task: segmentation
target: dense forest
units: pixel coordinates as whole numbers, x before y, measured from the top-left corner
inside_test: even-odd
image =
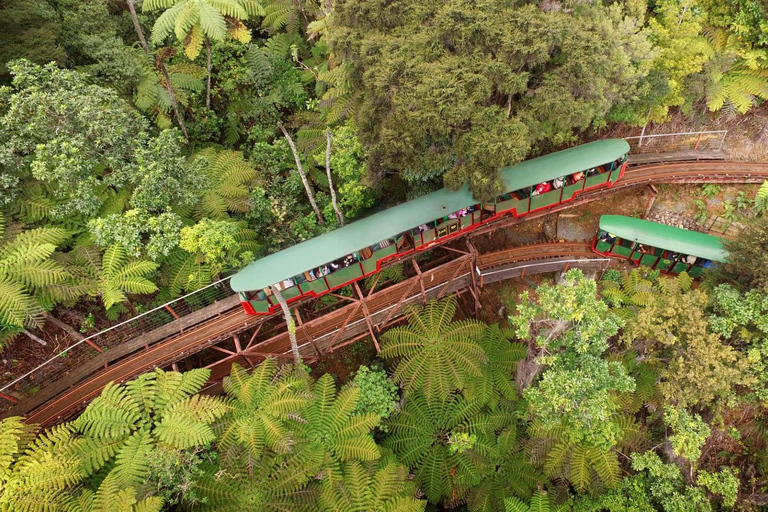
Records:
[[[261,257],[437,187],[467,184],[479,200],[500,194],[499,168],[593,138],[612,126],[643,128],[679,115],[693,126],[721,117],[750,116],[768,97],[768,6],[761,0],[500,1],[473,0],[0,0],[0,350],[12,355],[15,341],[66,315],[78,331],[93,331],[204,286]],[[733,261],[698,285],[685,276],[669,280],[653,272],[608,272],[599,283],[571,270],[561,285],[544,284],[509,303],[510,316],[493,325],[457,317],[453,299],[431,303],[385,334],[379,364],[361,367],[348,384],[268,360],[250,372],[234,365],[222,398],[199,394],[208,371],[148,373],[128,383],[108,386],[77,420],[41,433],[14,417],[0,421],[0,510],[441,510],[505,510],[654,511],[759,510],[768,505],[768,280],[768,216],[755,206],[741,242],[729,244]],[[755,138],[768,144],[768,122]]]

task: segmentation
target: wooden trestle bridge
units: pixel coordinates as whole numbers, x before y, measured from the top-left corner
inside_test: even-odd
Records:
[[[5,392],[0,399],[5,405],[3,416],[24,415],[28,422],[50,426],[69,419],[100,393],[109,381],[124,381],[157,367],[177,367],[177,362],[205,353],[206,357],[200,365],[212,369],[209,389],[212,393],[235,361],[246,366],[253,366],[266,357],[290,358],[290,345],[284,321],[279,313],[268,317],[244,315],[240,307],[235,294],[96,355],[86,363],[78,366],[56,381],[48,383],[34,394],[14,397]],[[512,248],[492,253],[477,253],[469,238],[462,249],[444,246],[451,258],[430,268],[421,268],[414,258],[405,263],[413,268],[414,276],[396,284],[375,283],[364,293],[356,282],[352,284],[353,296],[333,294],[339,301],[333,310],[314,318],[302,318],[296,307],[297,336],[303,358],[310,364],[324,355],[364,337],[370,337],[378,350],[378,337],[383,330],[404,318],[409,306],[454,293],[460,294],[472,308],[480,308],[479,291],[485,284],[528,274],[561,271],[574,267],[589,269],[602,269],[609,261],[593,253],[587,243],[551,243]],[[697,162],[645,165],[629,169],[622,180],[611,188],[585,194],[576,201],[517,219],[503,218],[473,233],[471,237],[600,198],[616,191],[656,183],[760,183],[768,178],[768,164],[718,161]]]

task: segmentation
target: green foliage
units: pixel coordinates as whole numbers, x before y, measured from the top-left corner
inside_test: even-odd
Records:
[[[360,366],[357,371],[353,380],[354,384],[359,389],[359,398],[356,410],[359,413],[372,413],[377,415],[384,419],[388,418],[397,407],[398,399],[398,388],[387,375],[386,371],[379,367],[375,367]]]
[[[80,482],[85,477],[81,461],[74,451],[78,444],[71,427],[66,425],[55,428],[35,438],[33,428],[24,424],[22,418],[12,417],[0,421],[0,438],[3,442],[0,446],[0,509],[26,512],[45,511],[53,509],[63,509],[67,497],[64,491]]]
[[[108,384],[97,399],[96,397],[72,425],[83,436],[76,453],[82,460],[84,470],[90,475],[106,467],[119,488],[137,486],[144,483],[150,472],[150,458],[156,447],[179,450],[202,446],[216,439],[211,425],[229,410],[229,406],[219,398],[194,394],[206,383],[210,371],[199,369],[185,373],[167,372],[158,369],[151,373],[144,374],[124,385]]]
[[[616,334],[621,324],[620,318],[608,310],[607,304],[597,298],[596,281],[585,279],[580,270],[571,270],[566,273],[563,284],[559,286],[542,285],[536,288],[536,299],[532,300],[527,291],[522,293],[516,306],[517,314],[509,318],[519,338],[534,340],[539,349],[538,363],[546,367],[537,386],[526,389],[524,394],[531,412],[547,428],[564,428],[567,438],[576,443],[585,441],[608,448],[615,444],[618,436],[618,426],[610,420],[618,405],[612,400],[612,393],[634,390],[634,383],[620,363],[605,361],[601,355],[608,349],[608,338]]]
[[[670,463],[664,463],[655,452],[649,451],[642,454],[637,453],[632,455],[632,469],[641,473],[640,477],[633,477],[638,484],[642,485],[654,505],[665,512],[693,512],[698,511],[707,512],[713,510],[703,490],[694,486],[686,486],[685,481],[679,467]]]
[[[204,170],[208,183],[195,209],[195,215],[196,219],[209,218],[219,220],[227,218],[229,214],[246,212],[250,209],[249,196],[251,185],[256,180],[256,172],[249,162],[245,160],[242,153],[225,150],[219,151],[209,148],[198,153],[199,158],[207,163]]]
[[[331,168],[334,175],[334,181],[339,199],[339,205],[344,215],[348,219],[356,218],[367,208],[373,206],[376,198],[376,192],[370,185],[366,177],[366,161],[362,146],[355,133],[355,129],[347,124],[332,131],[333,145],[331,156]],[[321,160],[318,156],[318,165],[324,165],[324,154]],[[326,218],[333,218],[333,215],[326,215]]]
[[[443,499],[457,500],[465,496],[471,486],[479,484],[481,479],[480,464],[483,455],[491,450],[490,445],[494,441],[493,426],[488,415],[481,411],[482,405],[478,400],[469,401],[456,394],[439,401],[429,400],[420,390],[409,396],[402,411],[386,422],[392,432],[383,443],[385,447],[392,450],[415,474],[415,483],[423,490],[430,503],[437,503]],[[475,435],[475,442],[465,450],[451,449],[451,437],[460,434]]]
[[[153,213],[162,211],[172,206],[190,206],[196,202],[203,189],[209,186],[202,171],[204,163],[199,159],[187,159],[183,151],[183,139],[181,133],[175,129],[164,130],[156,137],[151,138],[146,145],[137,148],[135,156],[137,167],[136,172],[126,178],[134,187],[130,203],[135,208],[139,208]]]
[[[27,179],[33,178],[44,183],[54,196],[63,201],[52,209],[51,214],[60,217],[76,213],[92,215],[101,204],[99,194],[103,187],[109,185],[122,185],[128,177],[134,175],[136,168],[133,159],[134,150],[146,140],[146,122],[113,90],[90,84],[75,71],[58,69],[55,65],[38,66],[22,59],[9,65],[14,77],[12,88],[3,90],[0,129],[0,164],[11,177]],[[17,191],[16,186],[3,196],[4,202],[13,198]]]
[[[757,192],[754,201],[754,208],[758,213],[768,209],[768,179],[762,183]]]
[[[184,501],[194,501],[198,498],[195,493],[194,484],[203,474],[203,464],[210,463],[215,456],[207,446],[180,450],[176,450],[165,447],[158,447],[148,455],[148,467],[149,471],[145,488],[152,484],[148,492],[162,499],[162,503],[168,507]]]
[[[716,196],[720,193],[721,186],[717,184],[706,184],[702,186],[701,191],[701,195],[706,198],[710,199]]]
[[[370,432],[380,421],[380,416],[371,412],[358,413],[359,389],[355,386],[346,386],[337,393],[333,377],[329,374],[323,374],[312,387],[313,398],[303,412],[303,416],[306,421],[297,428],[298,434],[303,440],[304,446],[311,458],[321,461],[321,475],[326,485],[334,485],[341,477],[341,463],[349,461],[371,461],[380,458],[380,451]]]
[[[111,214],[104,217],[98,217],[88,221],[88,228],[98,246],[104,248],[114,245],[119,245],[125,248],[131,256],[137,258],[145,255],[154,261],[169,255],[174,248],[179,244],[182,221],[177,214],[167,211],[153,216],[143,209],[136,208],[127,211],[122,214]]]
[[[189,253],[195,255],[195,263],[204,264],[209,268],[212,275],[217,275],[224,271],[241,266],[252,261],[258,245],[254,242],[255,233],[251,230],[245,228],[242,223],[223,220],[219,221],[205,218],[194,225],[182,228],[180,236],[180,248]]]
[[[56,11],[46,0],[12,0],[3,3],[0,9],[0,65],[2,69],[0,76],[3,82],[7,81],[8,75],[5,66],[9,61],[21,58],[26,58],[38,64],[44,64],[54,61],[60,64],[64,62],[67,56],[66,51],[57,41],[61,26]]]
[[[410,184],[419,185],[443,176],[446,184],[456,189],[467,180],[476,196],[487,199],[501,192],[497,169],[525,158],[532,142],[547,141],[545,145],[557,146],[574,141],[574,133],[602,123],[603,115],[649,68],[642,63],[652,48],[636,19],[625,20],[620,8],[582,7],[569,13],[495,1],[475,5],[462,2],[406,2],[403,7],[384,15],[376,2],[336,2],[325,35],[334,54],[345,61],[318,78],[331,85],[323,98],[329,119],[334,121],[353,111],[373,174],[400,173]]]
[[[445,400],[454,390],[466,388],[473,378],[481,375],[483,365],[488,359],[479,340],[483,331],[482,324],[472,320],[453,321],[457,306],[456,298],[450,297],[439,301],[430,301],[420,312],[417,308],[412,311],[407,325],[394,327],[384,334],[381,355],[386,359],[400,358],[393,376],[394,382],[402,382],[406,396],[421,388],[429,400]]]
[[[517,498],[507,498],[504,502],[504,508],[505,512],[549,512],[550,510],[554,511],[555,507],[548,494],[537,491],[532,497],[529,504]]]
[[[481,374],[473,379],[465,391],[467,397],[477,397],[492,408],[508,403],[515,402],[518,398],[518,392],[514,377],[518,361],[526,357],[527,347],[523,344],[508,341],[514,336],[511,330],[501,329],[497,324],[485,327],[480,343],[488,361],[482,366]]]
[[[711,431],[708,425],[696,414],[691,414],[682,409],[676,408],[666,408],[664,415],[664,420],[666,424],[674,433],[668,437],[675,455],[683,457],[695,466],[701,455],[701,449],[709,436]]]
[[[58,245],[68,238],[68,233],[62,228],[38,228],[17,233],[6,229],[5,220],[0,212],[0,348],[4,348],[13,336],[26,326],[41,325],[44,309],[50,309],[52,301],[68,298],[64,290],[58,290],[57,285],[69,278],[69,273],[52,257]]]
[[[662,394],[668,402],[681,407],[710,404],[714,401],[726,399],[733,396],[735,386],[752,382],[746,359],[734,348],[725,344],[719,335],[710,330],[706,308],[710,299],[701,289],[691,290],[691,277],[681,274],[676,278],[660,279],[658,284],[650,288],[636,275],[626,274],[627,283],[633,283],[626,289],[644,289],[648,300],[641,301],[642,305],[633,309],[621,334],[621,340],[633,349],[651,365],[662,368],[659,387]]]
[[[102,253],[93,245],[86,243],[80,243],[62,259],[73,277],[72,286],[79,294],[99,297],[104,306],[107,310],[127,300],[126,293],[141,294],[148,294],[157,291],[157,286],[147,278],[157,269],[157,264],[153,262],[144,260],[131,260],[127,250],[120,245],[111,245]]]
[[[724,467],[715,473],[700,472],[697,477],[697,484],[704,487],[710,492],[721,496],[723,506],[727,508],[732,508],[735,504],[738,497],[739,485],[738,470],[730,467]]]
[[[392,457],[385,457],[378,461],[366,463],[354,462],[347,462],[342,465],[342,477],[337,484],[324,486],[321,491],[319,503],[321,511],[333,511],[344,510],[352,512],[422,512],[425,508],[427,502],[414,498],[414,485],[408,478],[408,471]]]
[[[300,378],[277,368],[276,362],[272,359],[266,359],[249,375],[239,364],[233,364],[230,375],[224,382],[224,388],[231,401],[232,412],[224,418],[224,426],[219,442],[224,458],[247,456],[255,460],[261,457],[266,448],[278,453],[288,452],[295,439],[293,432],[302,411],[309,401],[310,397],[306,390],[306,383]]]
[[[618,484],[621,474],[617,453],[610,448],[586,441],[573,441],[569,435],[568,425],[549,428],[538,420],[534,420],[529,429],[532,437],[531,444],[532,460],[541,466],[545,475],[551,479],[560,479],[568,481],[579,493],[588,491],[593,494],[601,490],[609,489]],[[632,434],[633,426],[623,431],[617,418],[611,418],[615,424],[613,427],[615,442],[621,442],[623,437]]]
[[[241,21],[248,19],[249,15],[264,15],[264,10],[258,0],[145,0],[142,5],[143,11],[151,11],[167,8],[157,19],[152,30],[152,41],[156,44],[160,44],[173,32],[178,42],[183,44],[188,58],[193,61],[199,54],[205,37],[217,41],[229,36],[243,43],[248,43],[251,39],[251,33]]]

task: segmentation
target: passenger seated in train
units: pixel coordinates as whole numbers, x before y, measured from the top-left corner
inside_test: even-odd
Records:
[[[695,264],[697,259],[695,256],[691,255],[687,255],[681,254],[679,258],[679,261],[689,265],[693,265]]]
[[[563,187],[565,182],[565,177],[563,176],[561,177],[555,178],[552,182],[552,186],[554,189],[558,189]]]
[[[542,194],[547,192],[551,190],[552,187],[550,182],[543,182],[539,184],[535,187],[535,188],[531,195],[534,196]]]
[[[573,174],[568,177],[569,183],[568,182],[569,185],[574,184],[584,178],[584,172],[578,172]]]
[[[609,244],[613,244],[614,243],[616,239],[616,235],[609,233],[605,231],[601,231],[600,234],[600,240],[604,242]]]

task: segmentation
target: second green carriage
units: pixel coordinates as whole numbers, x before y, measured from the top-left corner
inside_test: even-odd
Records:
[[[706,268],[728,261],[728,254],[720,238],[710,235],[631,217],[616,215],[605,215],[600,218],[599,231],[593,241],[593,250],[599,254],[628,260],[638,265],[648,266],[666,273],[677,274],[685,271],[693,277],[700,277]]]

